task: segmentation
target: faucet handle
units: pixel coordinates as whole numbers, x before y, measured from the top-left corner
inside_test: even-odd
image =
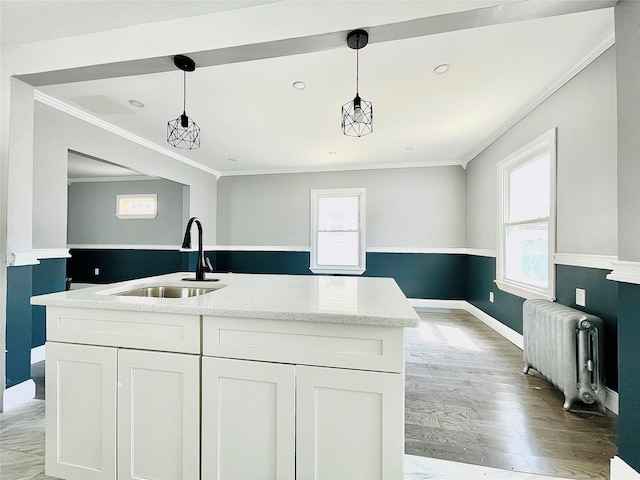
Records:
[[[210,272],[208,273],[214,272],[214,270],[211,263],[209,258],[205,256],[205,264],[203,270],[206,272]]]

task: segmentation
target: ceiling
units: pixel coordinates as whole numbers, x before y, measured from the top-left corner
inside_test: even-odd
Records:
[[[67,166],[67,176],[69,183],[78,182],[113,181],[149,179],[153,178],[131,169],[102,160],[87,156],[73,151],[69,151]]]
[[[359,94],[374,105],[374,133],[361,138],[345,137],[340,130],[340,107],[355,96],[356,52],[345,45],[346,32],[327,31],[323,47],[297,53],[252,55],[258,59],[226,63],[195,53],[196,71],[187,74],[186,112],[201,128],[201,149],[193,150],[175,149],[166,143],[166,123],[182,114],[183,73],[172,67],[160,72],[37,86],[41,93],[144,139],[221,175],[407,167],[433,165],[464,165],[568,79],[597,54],[613,42],[613,10],[604,2],[584,0],[595,9],[556,16],[534,13],[553,4],[567,4],[548,0],[509,1],[361,1],[356,3],[359,8],[369,8],[400,22],[364,27],[370,34],[370,43],[359,52]],[[230,9],[261,9],[267,16],[272,8],[283,8],[283,2],[245,1],[90,1],[2,1],[2,45],[52,39],[184,16],[215,15]],[[509,12],[509,3],[514,8],[535,7],[519,21],[502,23],[494,18]],[[422,35],[404,32],[431,16],[434,20]],[[450,71],[439,76],[433,72],[436,65],[450,64]],[[318,0],[313,4],[335,9],[338,2]],[[291,87],[294,82],[303,81],[307,87],[300,91]],[[144,103],[143,109],[130,105],[130,99]],[[100,15],[87,15],[86,8],[94,8]],[[462,11],[466,23],[458,29]],[[274,16],[269,22],[287,21]]]

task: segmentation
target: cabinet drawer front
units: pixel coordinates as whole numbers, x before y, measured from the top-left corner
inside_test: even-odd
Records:
[[[74,343],[123,347],[186,353],[200,353],[200,317],[196,315],[185,315],[168,313],[136,312],[121,310],[104,310],[48,307],[47,312],[47,340]]]
[[[324,366],[403,373],[404,369],[404,329],[373,326],[253,319],[214,317],[203,317],[203,354],[210,356]]]

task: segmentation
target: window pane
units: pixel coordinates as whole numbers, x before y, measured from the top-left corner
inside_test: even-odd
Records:
[[[548,288],[549,284],[548,273],[548,223],[543,223],[511,226],[506,228],[505,256],[505,278],[542,288]]]
[[[359,260],[359,236],[357,232],[318,232],[317,263],[320,266],[334,266],[338,265],[351,266],[358,266]]]
[[[507,223],[548,217],[550,213],[550,190],[551,186],[550,171],[550,155],[547,154],[509,172],[509,202]]]
[[[345,196],[343,197],[323,197],[318,199],[318,230],[358,230],[358,218],[359,198],[356,196]]]

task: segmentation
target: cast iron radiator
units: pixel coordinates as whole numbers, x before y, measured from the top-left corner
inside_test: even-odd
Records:
[[[578,310],[546,300],[534,299],[525,301],[523,305],[523,343],[524,374],[528,372],[529,368],[534,368],[564,394],[563,409],[568,410],[575,401],[581,401],[587,404],[596,402],[601,412],[605,412],[604,401],[605,396],[603,380],[603,322],[599,317],[587,314]]]

